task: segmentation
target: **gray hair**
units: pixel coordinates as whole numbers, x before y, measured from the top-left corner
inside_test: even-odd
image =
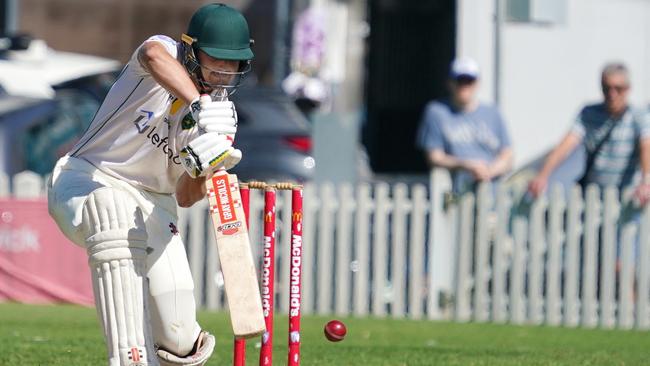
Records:
[[[629,72],[627,67],[623,63],[619,62],[613,62],[605,65],[602,71],[601,80],[604,80],[608,76],[615,74],[622,74],[625,78],[628,85],[630,81],[629,78]]]

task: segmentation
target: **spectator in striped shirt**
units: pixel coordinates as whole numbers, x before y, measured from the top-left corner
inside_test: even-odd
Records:
[[[579,183],[584,186],[595,184],[602,188],[613,186],[622,190],[635,183],[639,166],[642,174],[635,191],[637,200],[643,205],[650,199],[650,119],[648,113],[632,108],[628,103],[628,98],[630,86],[629,73],[625,65],[620,63],[611,63],[604,67],[601,77],[601,85],[605,101],[584,107],[579,114],[571,129],[547,157],[542,168],[529,185],[529,192],[536,197],[543,193],[548,183],[548,178],[554,170],[580,143],[584,144],[586,155],[585,171]]]

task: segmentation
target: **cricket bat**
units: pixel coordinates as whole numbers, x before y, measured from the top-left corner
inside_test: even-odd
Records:
[[[206,183],[210,214],[213,225],[225,288],[233,331],[236,338],[248,338],[260,335],[265,331],[265,324],[262,307],[261,296],[243,208],[236,175],[230,174],[223,170],[219,170]]]

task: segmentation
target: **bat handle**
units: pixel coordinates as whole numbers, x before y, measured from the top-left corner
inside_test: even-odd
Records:
[[[224,88],[219,88],[213,93],[215,102],[216,101],[227,101],[228,99],[228,93],[226,89]]]

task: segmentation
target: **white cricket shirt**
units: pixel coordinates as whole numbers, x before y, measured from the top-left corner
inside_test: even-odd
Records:
[[[88,129],[68,155],[86,160],[105,173],[128,182],[137,187],[159,193],[174,193],[177,180],[184,172],[178,153],[190,140],[199,134],[186,104],[177,99],[155,81],[153,77],[141,66],[137,58],[139,47],[134,53],[105,98]],[[144,43],[154,41],[163,44],[170,54],[178,59],[178,43],[167,36],[156,35],[148,39]]]

